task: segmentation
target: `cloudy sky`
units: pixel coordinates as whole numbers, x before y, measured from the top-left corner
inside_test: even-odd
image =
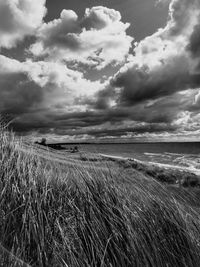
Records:
[[[12,128],[20,135],[30,136],[32,139],[46,136],[49,141],[106,140],[157,141],[185,140],[189,141],[200,140],[200,0],[67,0],[0,0],[0,115],[10,121]]]

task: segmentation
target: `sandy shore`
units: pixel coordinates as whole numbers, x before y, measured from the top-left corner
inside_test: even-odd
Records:
[[[200,170],[194,169],[196,168],[188,167],[184,167],[172,165],[168,164],[152,162],[141,161],[133,158],[130,158],[117,156],[105,154],[98,154],[101,156],[105,158],[111,159],[122,160],[127,161],[125,160],[134,161],[138,163],[143,164],[147,166],[156,166],[160,168],[167,169],[180,170],[180,171],[193,173],[199,176],[200,176]]]

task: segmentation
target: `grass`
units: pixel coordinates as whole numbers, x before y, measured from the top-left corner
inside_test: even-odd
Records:
[[[114,162],[102,162],[98,167],[96,162],[89,163],[76,159],[61,160],[62,155],[46,149],[29,146],[15,139],[14,135],[2,129],[0,133],[0,238],[0,266],[56,266],[97,266],[101,267],[106,266],[159,266],[199,266],[200,258],[200,224],[198,195],[199,191],[198,187],[194,189],[182,187],[178,188],[161,183],[151,175],[132,166],[128,168]]]
[[[133,168],[145,174],[146,175],[151,177],[160,182],[170,184],[178,184],[183,186],[184,187],[200,187],[200,181],[199,177],[195,174],[187,171],[188,170],[183,170],[176,168],[166,168],[155,165],[146,164],[142,162],[137,161],[133,159],[125,160],[121,159],[117,162],[125,168]]]

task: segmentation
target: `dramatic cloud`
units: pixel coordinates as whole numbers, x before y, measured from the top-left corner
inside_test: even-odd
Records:
[[[9,113],[15,114],[9,107],[13,105],[13,110],[19,107],[17,114],[23,113],[26,106],[30,109],[34,106],[36,111],[39,109],[47,109],[51,110],[58,109],[65,111],[65,112],[82,107],[75,106],[76,98],[89,97],[102,88],[104,85],[99,82],[92,82],[89,80],[85,79],[82,73],[69,69],[64,65],[60,63],[56,63],[40,61],[36,62],[29,60],[22,62],[2,56],[0,56],[0,86],[1,112],[11,114]],[[34,105],[36,101],[38,105]]]
[[[169,12],[169,20],[165,28],[160,29],[153,35],[146,38],[139,43],[134,50],[134,56],[130,56],[129,63],[125,64],[111,81],[111,87],[118,88],[118,105],[129,105],[149,99],[156,99],[160,97],[173,94],[173,93],[191,88],[198,88],[200,85],[200,75],[199,70],[196,66],[200,63],[200,58],[195,58],[190,54],[198,55],[198,46],[200,39],[199,31],[200,23],[200,4],[198,0],[173,0],[170,5]]]
[[[84,18],[79,18],[75,12],[71,10],[64,10],[62,11],[59,19],[56,19],[48,23],[44,23],[40,28],[37,34],[38,38],[37,42],[31,46],[30,51],[37,56],[45,55],[52,59],[78,62],[100,69],[111,63],[117,64],[123,62],[128,54],[133,38],[126,35],[126,31],[130,24],[121,22],[121,16],[119,12],[105,7],[94,7],[90,9],[86,9]]]
[[[159,133],[167,131],[172,132],[180,128],[182,119],[183,121],[184,111],[192,104],[188,97],[193,92],[189,92],[181,98],[178,94],[172,97],[170,96],[166,99],[161,99],[153,103],[139,104],[131,108],[115,108],[107,110],[66,112],[62,109],[54,110],[46,110],[39,114],[26,114],[16,121],[15,128],[19,131],[24,131],[24,129],[31,131],[36,130],[41,133],[47,133],[51,128],[51,134],[63,136],[66,135],[73,136],[83,134],[89,134],[93,136],[105,137],[103,133],[107,132],[108,136],[119,137],[122,133],[124,137],[128,135],[133,137],[139,134],[146,133],[153,133],[153,131]],[[182,115],[177,115],[182,112]],[[172,121],[176,121],[173,124]]]
[[[73,105],[75,98],[85,97],[89,97],[95,93],[95,92],[100,90],[103,86],[99,81],[93,82],[84,78],[84,76],[82,72],[77,71],[69,69],[66,65],[58,62],[53,62],[37,61],[39,62],[25,61],[24,65],[29,76],[31,80],[32,80],[42,87],[46,88],[46,91],[50,92],[55,91],[55,97],[51,100],[55,101],[55,98],[59,95],[59,91],[61,91],[60,97],[63,99],[67,96],[69,101],[68,105]],[[58,100],[57,103],[62,104]]]
[[[8,58],[4,56],[0,56],[0,100],[1,98],[0,105],[0,113],[4,115],[8,115],[13,118],[20,115],[25,113],[31,110],[35,107],[41,102],[43,97],[43,93],[41,87],[34,82],[28,79],[28,74],[26,73],[26,69],[24,65],[16,60]]]
[[[176,128],[166,124],[135,124],[135,126],[128,126],[123,125],[120,127],[110,127],[109,129],[105,127],[98,129],[99,128],[93,129],[81,129],[76,131],[77,136],[78,135],[86,135],[86,134],[91,137],[100,138],[108,138],[112,137],[114,138],[118,137],[127,138],[127,136],[132,137],[133,137],[139,134],[150,133],[162,133],[166,131],[167,132],[173,132],[177,129]],[[66,134],[70,136],[74,136],[74,132],[64,129],[57,132],[57,134],[62,134],[60,135]]]
[[[0,0],[0,47],[10,48],[15,46],[19,41],[23,40],[25,36],[30,35],[34,35],[36,29],[41,25],[44,15],[45,17],[46,11],[45,4],[46,0],[39,0],[35,1],[31,0]]]
[[[124,23],[118,11],[104,7],[95,7],[86,9],[84,16],[80,18],[73,10],[65,10],[61,12],[60,18],[44,23],[43,19],[46,12],[45,0],[32,1],[28,0],[0,1],[0,47],[4,48],[0,57],[0,113],[13,119],[12,125],[17,132],[51,136],[61,138],[81,139],[88,138],[94,139],[115,138],[133,138],[154,139],[162,136],[167,139],[171,136],[188,136],[199,133],[200,86],[200,0],[160,0],[159,3],[169,4],[169,17],[165,27],[159,29],[152,35],[131,46],[134,38],[127,35],[128,23]],[[15,57],[19,42],[29,35],[33,35],[32,43],[28,50],[26,45],[23,57]]]

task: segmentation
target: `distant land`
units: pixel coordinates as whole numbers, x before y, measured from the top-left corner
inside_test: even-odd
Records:
[[[128,142],[107,142],[109,141],[101,142],[103,141],[99,142],[83,141],[79,141],[81,142],[50,142],[52,143],[47,142],[47,145],[79,145],[77,144],[84,145],[101,145],[124,144],[156,144],[161,143],[159,144],[170,143],[183,143],[181,144],[188,143],[196,143],[200,145],[200,141],[156,141],[147,141],[141,142],[143,141],[138,141],[132,142],[134,141]]]

